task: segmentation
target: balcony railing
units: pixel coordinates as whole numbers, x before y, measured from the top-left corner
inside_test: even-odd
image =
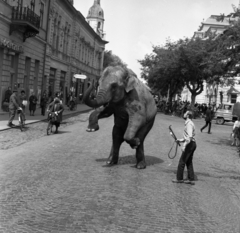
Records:
[[[39,16],[32,11],[32,10],[27,7],[12,7],[12,21],[27,22],[31,24],[38,29],[39,29],[40,25],[40,16]]]

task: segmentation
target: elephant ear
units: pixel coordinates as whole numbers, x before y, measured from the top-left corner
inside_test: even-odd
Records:
[[[128,69],[127,68],[125,75],[124,73],[124,77],[125,89],[127,93],[135,88],[136,88],[137,84],[138,84],[137,80],[138,80],[136,75],[132,70]]]

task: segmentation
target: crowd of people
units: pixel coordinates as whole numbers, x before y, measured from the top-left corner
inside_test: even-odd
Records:
[[[201,118],[206,116],[206,113],[209,107],[211,107],[212,115],[213,115],[217,108],[216,108],[215,104],[210,104],[202,103],[204,104],[195,103],[194,106],[191,106],[191,103],[188,101],[178,101],[176,100],[171,103],[167,101],[163,100],[159,100],[158,102],[155,97],[156,104],[159,112],[163,112],[163,113],[181,117],[183,117],[184,113],[188,110],[191,110],[193,113],[193,117],[194,119],[199,117]]]
[[[17,86],[14,86],[13,90],[9,87],[5,94],[4,100],[2,106],[7,106],[6,112],[7,111],[9,111],[9,118],[7,126],[12,127],[16,126],[12,123],[18,110],[21,110],[23,116],[23,120],[26,121],[26,108],[28,105],[29,109],[29,116],[34,116],[37,106],[38,102],[40,104],[41,112],[41,116],[45,116],[46,112],[55,112],[57,116],[56,120],[57,124],[56,127],[57,129],[60,125],[61,120],[62,122],[62,112],[64,111],[63,102],[63,94],[61,91],[57,92],[54,96],[48,96],[46,91],[43,91],[43,92],[39,101],[37,97],[34,93],[35,92],[31,92],[29,98],[27,98],[27,96],[24,90],[23,90],[19,93]],[[73,101],[75,101],[73,93],[70,93],[69,97],[67,101],[67,105],[70,106]]]

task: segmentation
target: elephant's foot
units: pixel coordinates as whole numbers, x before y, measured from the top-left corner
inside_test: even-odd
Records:
[[[128,142],[130,145],[132,149],[137,149],[137,148],[140,144],[140,139],[138,138],[134,138],[132,139]]]
[[[99,130],[99,126],[98,125],[94,128],[90,127],[92,128],[89,127],[85,130],[88,132],[94,132],[98,130]]]
[[[106,163],[108,165],[116,165],[118,162],[118,158],[114,158],[113,156],[109,156],[109,157]]]
[[[138,169],[145,169],[146,167],[146,162],[144,161],[142,161],[138,163],[137,162],[136,167]]]

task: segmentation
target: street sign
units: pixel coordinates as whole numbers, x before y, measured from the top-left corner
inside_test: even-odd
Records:
[[[86,75],[80,74],[74,74],[74,78],[79,79],[86,79],[88,77]]]

